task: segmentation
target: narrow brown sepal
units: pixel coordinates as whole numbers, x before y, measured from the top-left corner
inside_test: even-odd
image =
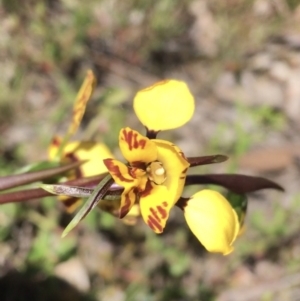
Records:
[[[235,193],[240,194],[248,193],[263,189],[274,189],[284,191],[284,188],[278,184],[272,181],[265,178],[245,175],[237,174],[205,174],[203,175],[188,175],[186,179],[185,185],[209,184],[218,185],[223,187]]]
[[[23,202],[54,195],[40,188],[34,188],[32,189],[26,189],[22,190],[3,193],[0,193],[0,205],[2,204],[18,202]],[[59,184],[70,185],[76,185],[86,187],[95,187],[108,173],[102,174],[85,178],[77,179],[65,182]],[[109,189],[111,194],[114,192],[118,193],[121,188],[116,186],[115,188],[113,184]]]
[[[35,189],[30,189],[22,190],[0,194],[0,205],[10,203],[15,203],[22,202],[45,197],[49,196],[53,196],[54,195],[40,188],[33,188]]]
[[[217,163],[226,162],[224,161],[228,160],[228,157],[224,155],[212,155],[210,156],[206,156],[192,157],[188,157],[187,160],[190,164],[190,168],[191,167],[202,165]]]
[[[56,167],[38,171],[32,172],[23,173],[19,174],[0,177],[0,191],[16,187],[23,185],[32,183],[38,181],[44,180],[51,177],[56,176],[71,170],[78,167],[87,161],[78,161],[80,162],[75,162]]]

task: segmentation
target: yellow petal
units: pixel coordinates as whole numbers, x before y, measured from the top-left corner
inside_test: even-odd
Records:
[[[62,140],[63,139],[59,136],[54,136],[52,139],[50,144],[48,148],[48,157],[51,161],[55,160],[57,152],[61,144]]]
[[[187,86],[184,82],[175,80],[164,80],[140,91],[135,95],[133,106],[136,114],[142,124],[150,130],[157,132],[163,130],[173,129],[181,126],[190,120],[194,112],[194,98]]]
[[[128,213],[122,220],[123,223],[130,226],[136,225],[137,221],[140,216],[140,206],[138,204],[134,204]]]
[[[117,160],[111,159],[105,159],[104,162],[109,172],[117,184],[125,188],[121,196],[121,200],[119,213],[119,217],[122,218],[127,215],[127,214],[137,200],[137,197],[139,190],[144,190],[147,180],[145,176],[145,172],[142,170],[136,168],[132,168]]]
[[[135,172],[134,173],[132,168],[117,160],[108,158],[110,159],[104,159],[103,161],[106,167],[113,178],[117,184],[122,186],[125,187],[130,186],[130,187],[139,185],[138,184],[139,180],[138,176],[140,176],[140,174],[139,173],[136,177],[136,172]],[[138,170],[134,169],[134,171]]]
[[[101,143],[91,142],[85,142],[75,141],[67,144],[64,149],[62,154],[61,161],[72,161],[89,160],[82,165],[79,169],[81,176],[91,176],[107,172],[107,169],[103,162],[103,159],[108,158],[112,158],[113,156],[109,150],[105,145]],[[61,140],[59,137],[54,137],[48,151],[50,160],[54,159],[58,148],[59,148]]]
[[[70,136],[74,134],[77,130],[80,124],[85,111],[86,106],[93,92],[94,88],[96,84],[96,79],[92,71],[88,70],[84,81],[76,97],[76,98],[73,109],[73,116],[67,135]]]
[[[132,165],[142,162],[143,163],[148,163],[156,160],[157,156],[157,152],[155,143],[151,140],[137,132],[127,127],[122,129],[121,130],[119,136],[119,145],[122,153],[125,159]]]
[[[218,252],[226,255],[233,251],[232,245],[236,238],[239,231],[239,224],[236,212],[232,208],[228,201],[218,192],[210,190],[202,190],[194,195],[191,199],[187,201],[187,204],[184,208],[184,213],[187,223],[191,230],[198,239],[209,252]]]
[[[163,140],[155,139],[152,141],[156,144],[157,150],[157,158],[162,164],[166,172],[166,179],[163,185],[167,187],[170,195],[170,201],[174,205],[178,199],[182,194],[185,182],[186,174],[187,170],[190,165],[179,148],[170,142]]]
[[[73,108],[73,113],[72,120],[67,132],[63,138],[60,146],[57,150],[57,153],[55,154],[55,158],[60,158],[66,145],[72,136],[77,130],[80,125],[83,116],[85,112],[86,106],[93,92],[94,88],[96,84],[96,79],[92,71],[88,70],[84,81],[76,97],[76,99]]]
[[[145,222],[154,232],[159,233],[163,232],[167,220],[169,216],[169,212],[172,206],[169,200],[169,193],[166,187],[162,185],[151,184],[151,187],[147,186],[146,190],[141,194],[140,199],[140,206],[141,214]]]
[[[121,200],[119,212],[119,218],[122,218],[126,216],[130,211],[138,199],[138,192],[136,188],[137,187],[126,187],[123,192],[121,196]]]

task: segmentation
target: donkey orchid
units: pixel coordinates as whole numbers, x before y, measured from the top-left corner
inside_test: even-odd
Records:
[[[207,190],[197,193],[185,202],[179,202],[184,188],[187,170],[191,166],[201,165],[193,158],[189,161],[178,147],[169,141],[156,139],[158,132],[179,127],[189,121],[194,111],[194,98],[184,82],[173,80],[165,80],[138,92],[134,100],[134,109],[138,117],[148,131],[145,137],[138,132],[127,127],[120,130],[119,139],[120,149],[127,163],[111,158],[104,159],[103,161],[114,183],[123,188],[120,199],[119,218],[125,217],[134,205],[139,204],[141,214],[145,222],[154,232],[159,233],[163,232],[171,209],[177,204],[184,212],[188,224],[195,235],[209,251],[227,254],[232,250],[232,245],[239,230],[239,223],[235,212],[227,200],[217,192]],[[67,227],[67,233],[86,215],[86,211],[93,209],[95,205],[85,207],[79,214],[80,218],[75,216],[75,222],[71,223],[71,227]],[[104,193],[104,184],[98,189],[103,199],[108,189]],[[197,216],[205,216],[206,223],[199,221]],[[100,197],[94,193],[93,200]],[[220,161],[227,159],[224,155]],[[202,236],[209,231],[210,235]],[[211,159],[209,163],[215,162]]]
[[[164,80],[138,92],[133,100],[133,107],[137,116],[146,129],[145,136],[134,130],[127,127],[121,129],[119,135],[119,147],[126,161],[125,163],[115,159],[107,152],[107,157],[100,156],[100,148],[91,147],[90,150],[96,150],[93,154],[87,150],[85,154],[90,161],[89,170],[85,175],[91,175],[99,172],[101,166],[109,172],[100,176],[98,185],[92,188],[64,185],[44,185],[43,188],[55,194],[77,197],[88,197],[88,199],[65,230],[63,236],[73,229],[97,204],[103,210],[108,211],[122,219],[141,214],[146,224],[156,233],[161,233],[165,227],[170,211],[175,205],[183,211],[187,223],[193,233],[208,251],[229,254],[233,249],[233,244],[243,225],[246,206],[242,207],[237,203],[232,203],[231,198],[227,199],[216,191],[205,189],[188,198],[182,196],[185,185],[206,184],[213,184],[220,185],[238,195],[264,188],[271,188],[283,190],[279,185],[266,179],[241,175],[187,175],[188,168],[205,164],[224,162],[228,157],[220,155],[189,158],[185,156],[181,149],[169,141],[157,139],[157,135],[160,131],[173,129],[181,126],[190,120],[193,114],[195,105],[193,96],[184,82],[175,80]],[[82,150],[79,143],[65,143],[76,126],[68,132],[67,138],[55,146],[61,160],[78,156]],[[83,113],[78,114],[78,110],[74,109],[74,124],[78,126]],[[79,106],[85,108],[85,104],[79,101]]]

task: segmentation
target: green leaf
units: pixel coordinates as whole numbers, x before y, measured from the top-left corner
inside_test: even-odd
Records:
[[[108,175],[106,177],[102,179],[100,183],[97,185],[92,194],[88,199],[86,202],[64,230],[61,237],[65,237],[89,212],[94,209],[101,199],[105,196],[113,182],[112,176]]]
[[[240,225],[240,227],[242,227],[244,223],[247,210],[248,200],[247,201],[247,196],[243,194],[237,194],[232,192],[228,192],[228,193],[226,196],[227,199],[235,211],[236,211]]]
[[[41,162],[36,162],[23,167],[17,171],[17,174],[32,172],[57,167],[61,166],[61,163],[57,161],[39,161]]]

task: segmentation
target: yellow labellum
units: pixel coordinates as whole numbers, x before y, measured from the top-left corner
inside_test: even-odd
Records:
[[[135,95],[133,106],[136,114],[142,124],[150,130],[157,132],[159,131],[173,129],[181,126],[190,120],[194,112],[194,98],[186,84],[184,82],[175,80],[164,80],[140,91]]]
[[[232,208],[228,201],[218,192],[210,190],[202,190],[194,195],[187,203],[186,207],[184,209],[184,213],[187,223],[191,230],[198,239],[209,252],[217,252],[226,255],[233,251],[232,245],[238,235],[239,229],[239,224],[236,212]]]

